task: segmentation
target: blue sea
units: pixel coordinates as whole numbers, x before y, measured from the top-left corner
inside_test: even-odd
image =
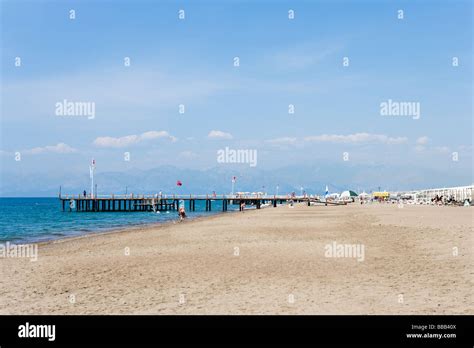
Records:
[[[24,243],[46,241],[72,236],[76,236],[132,226],[155,224],[179,219],[176,211],[156,213],[152,212],[63,212],[58,198],[0,198],[0,242]],[[187,216],[192,219],[201,216],[218,214],[222,212],[222,202],[214,201],[212,207],[213,211],[205,212],[205,201],[196,201],[196,212],[190,212],[186,204]],[[238,206],[228,205],[229,211],[238,209]]]

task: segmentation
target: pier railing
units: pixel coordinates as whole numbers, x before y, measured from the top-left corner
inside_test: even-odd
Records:
[[[305,202],[308,206],[314,203],[322,203],[317,196],[270,195],[266,194],[207,194],[197,195],[189,194],[185,195],[167,194],[137,194],[131,193],[127,194],[95,195],[71,194],[59,195],[63,211],[107,212],[154,211],[152,212],[168,211],[172,210],[177,211],[183,208],[187,205],[189,211],[195,211],[196,207],[196,201],[205,201],[205,211],[211,211],[215,203],[224,211],[228,211],[228,205],[239,205],[239,210],[244,210],[247,205],[255,206],[256,210],[262,207],[271,206],[276,207],[280,204],[291,204],[297,202]],[[326,205],[330,202],[325,202]]]
[[[250,199],[248,200],[257,199],[279,199],[283,200],[296,199],[307,199],[320,198],[316,196],[307,196],[273,195],[265,194],[261,195],[257,194],[255,195],[223,194],[206,194],[196,195],[190,194],[186,195],[180,194],[181,195],[171,194],[136,194],[132,193],[130,194],[117,194],[103,195],[63,194],[58,197],[61,199],[134,199],[181,199],[186,200],[190,199],[197,200],[205,200],[212,199],[210,200],[235,199]]]

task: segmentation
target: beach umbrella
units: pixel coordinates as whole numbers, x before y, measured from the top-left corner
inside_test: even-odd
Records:
[[[351,198],[353,199],[354,197],[358,197],[357,193],[354,193],[356,192],[349,190],[345,190],[347,191],[342,192],[340,196],[340,198]]]
[[[342,192],[341,197],[356,197],[359,195],[355,192],[350,190],[345,190],[347,191]]]

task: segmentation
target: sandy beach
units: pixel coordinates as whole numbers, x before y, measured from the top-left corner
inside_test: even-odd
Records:
[[[403,206],[376,203],[367,205],[329,206],[314,206],[296,205],[293,210],[286,206],[250,211],[230,213],[195,220],[40,244],[36,263],[24,258],[0,258],[0,314],[474,314],[473,295],[473,207]],[[364,246],[364,257],[327,257],[326,247],[335,243]]]

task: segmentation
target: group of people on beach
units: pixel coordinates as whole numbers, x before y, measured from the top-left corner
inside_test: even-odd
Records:
[[[453,195],[446,197],[442,195],[441,196],[437,194],[434,198],[431,199],[431,202],[438,205],[449,204],[454,204],[458,203]],[[466,199],[460,203],[466,204],[466,200],[469,205],[471,203],[469,199]]]
[[[443,195],[439,196],[438,194],[432,199],[431,200],[431,201],[438,205],[443,204]]]

